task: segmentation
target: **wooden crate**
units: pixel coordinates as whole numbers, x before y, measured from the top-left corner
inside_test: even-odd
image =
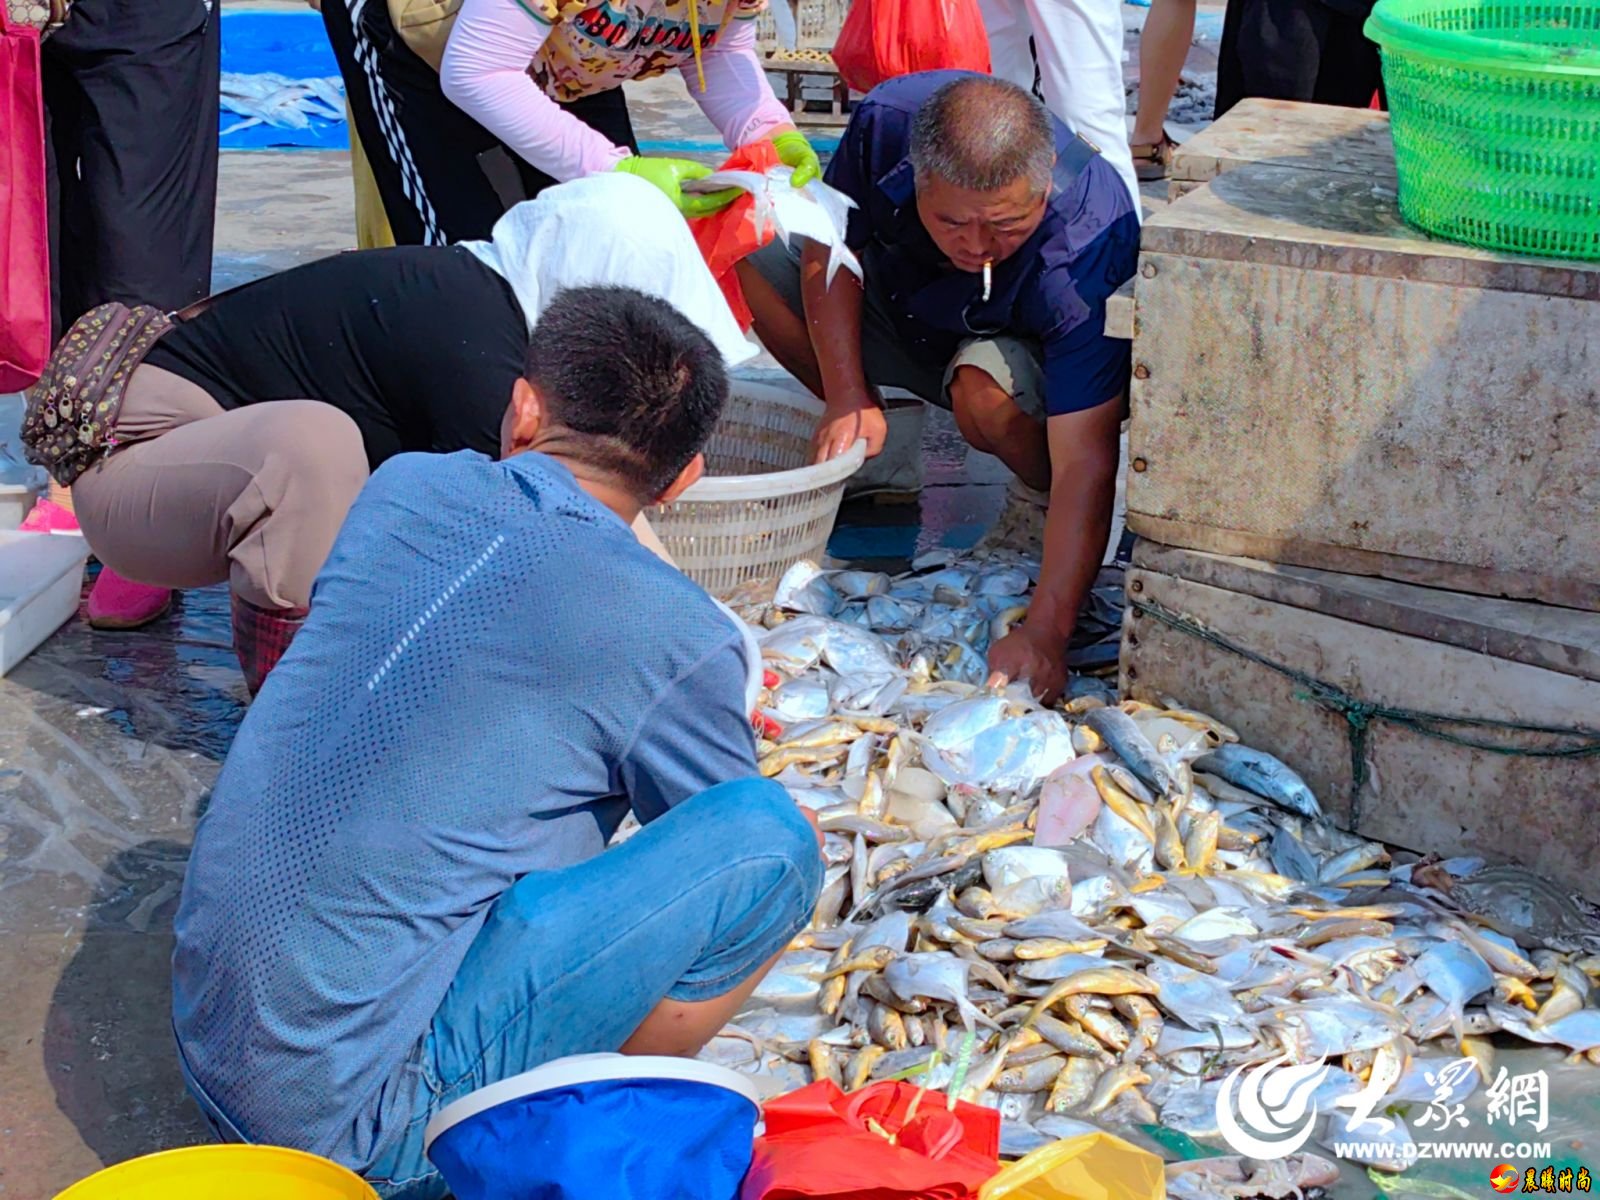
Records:
[[[1140,541],[1128,574],[1121,685],[1132,697],[1154,702],[1167,695],[1214,715],[1236,728],[1244,741],[1279,756],[1303,775],[1336,823],[1371,838],[1420,852],[1481,855],[1492,862],[1515,861],[1570,889],[1600,900],[1593,867],[1600,850],[1600,756],[1517,758],[1432,737],[1411,719],[1372,714],[1359,744],[1362,780],[1358,788],[1351,739],[1357,729],[1342,711],[1313,702],[1311,679],[1365,704],[1502,723],[1600,730],[1600,616],[1540,605],[1455,594],[1386,581],[1193,552]],[[1489,726],[1439,724],[1437,732],[1525,750],[1600,744],[1600,731],[1576,738]]]
[[[797,125],[844,127],[849,122],[851,93],[830,57],[818,58],[822,51],[804,50],[795,53],[779,50],[765,54],[763,64],[776,95],[789,111]]]
[[[1257,163],[1238,166],[1152,216],[1144,228],[1136,292],[1128,502],[1130,528],[1161,543],[1600,611],[1600,266],[1505,256],[1428,239],[1401,223],[1391,186],[1366,174],[1316,171]]]
[[[1169,171],[1169,192],[1172,200],[1200,187],[1222,173],[1248,163],[1261,163],[1306,170],[1360,175],[1392,190],[1396,180],[1388,113],[1369,110],[1254,98],[1245,100],[1178,148]]]

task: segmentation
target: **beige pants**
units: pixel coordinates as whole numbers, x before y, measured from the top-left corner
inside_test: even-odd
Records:
[[[73,484],[75,515],[94,553],[102,562],[130,580],[178,589],[228,582],[240,597],[267,610],[308,607],[312,583],[368,473],[361,434],[350,417],[328,404],[306,400],[265,402],[225,411],[201,388],[169,372],[146,364],[133,373],[116,430],[122,445]]]

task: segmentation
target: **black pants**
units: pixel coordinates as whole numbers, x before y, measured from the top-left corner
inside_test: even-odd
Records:
[[[218,160],[220,20],[199,0],[76,0],[63,27],[43,43],[42,58],[51,205],[52,302],[58,335],[88,309],[109,300],[152,303],[167,309],[178,309],[210,292]]]
[[[1215,117],[1220,117],[1241,100],[1252,97],[1360,107],[1368,107],[1381,82],[1379,50],[1361,31],[1367,15],[1356,8],[1334,7],[1317,0],[1229,0],[1219,52]]]
[[[486,237],[506,209],[557,182],[510,151],[495,136],[444,97],[438,73],[408,48],[393,28],[385,0],[322,0],[323,20],[342,74],[357,133],[370,165],[397,244],[442,244]],[[562,106],[616,144],[638,151],[622,90],[617,88]]]

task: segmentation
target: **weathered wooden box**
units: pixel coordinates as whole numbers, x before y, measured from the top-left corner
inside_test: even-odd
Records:
[[[1368,837],[1420,852],[1481,855],[1493,862],[1516,861],[1566,888],[1600,900],[1600,752],[1600,615],[1549,606],[1464,595],[1375,579],[1182,550],[1140,540],[1127,578],[1121,685],[1128,696],[1153,702],[1168,696],[1212,714],[1236,728],[1244,741],[1283,758],[1304,776],[1336,823]],[[1566,735],[1516,726],[1579,731]]]
[[[1396,176],[1388,113],[1378,111],[1254,98],[1242,101],[1221,118],[1181,145],[1175,153],[1169,172],[1169,196],[1174,200],[1200,187],[1218,175],[1246,164],[1260,162],[1306,170],[1359,175],[1392,189]]]
[[[1400,222],[1391,183],[1372,175],[1246,162],[1215,177],[1146,222],[1136,293],[1128,510],[1134,532],[1166,544],[1600,610],[1600,266],[1509,257],[1426,239]]]

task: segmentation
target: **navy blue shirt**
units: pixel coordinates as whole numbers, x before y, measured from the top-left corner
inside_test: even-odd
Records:
[[[1046,377],[1046,412],[1052,416],[1090,409],[1120,396],[1128,384],[1130,343],[1105,336],[1105,302],[1136,270],[1139,236],[1138,218],[1123,178],[1090,146],[1055,119],[1057,157],[1051,194],[1041,227],[1014,255],[993,265],[991,300],[982,302],[982,276],[959,271],[945,259],[922,224],[915,207],[915,184],[909,154],[912,119],[931,94],[967,72],[933,71],[897,77],[873,89],[858,106],[826,172],[825,181],[856,201],[847,232],[848,245],[860,256],[869,285],[883,297],[912,356],[947,361],[969,338],[1005,336],[1038,340]]]

